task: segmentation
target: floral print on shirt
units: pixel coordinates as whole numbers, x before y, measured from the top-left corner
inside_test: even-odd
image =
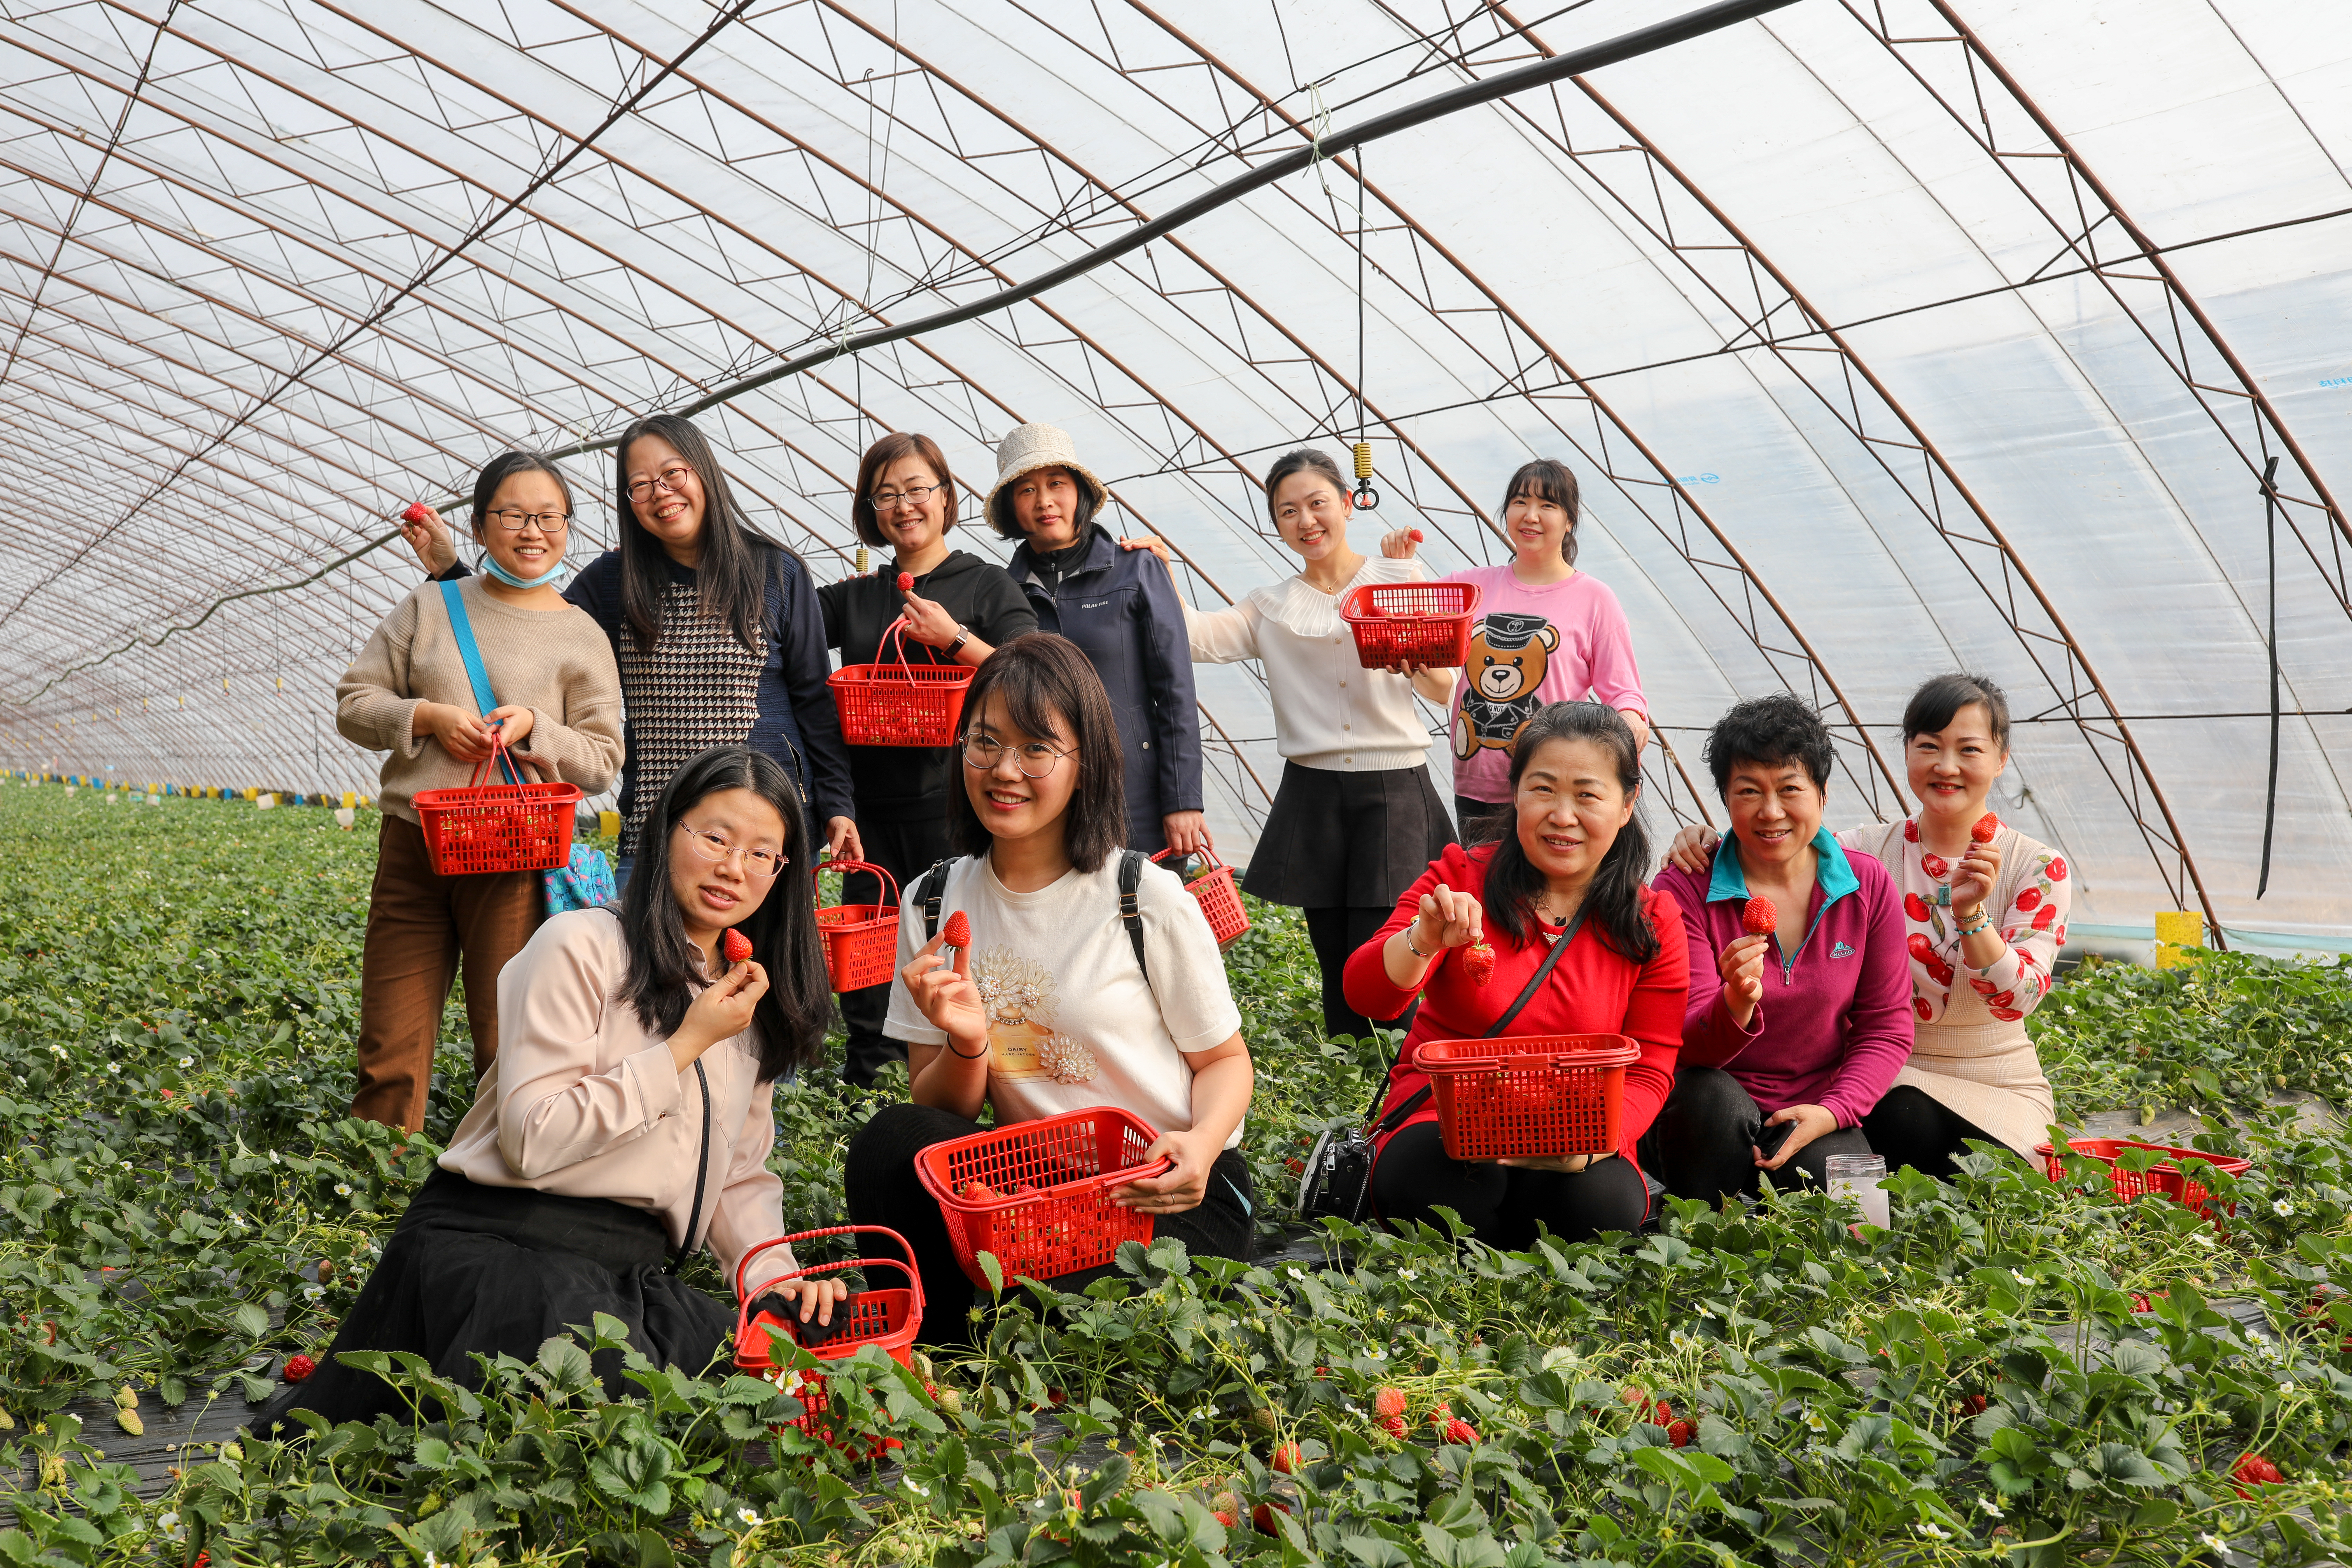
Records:
[[[2004,826],[2000,830],[2001,868],[1987,906],[2007,950],[1990,968],[1970,970],[1960,958],[1961,942],[1950,909],[1937,902],[1938,889],[1952,876],[1953,865],[1925,851],[1916,817],[1903,823],[1902,853],[1893,866],[1903,897],[1913,980],[1915,1015],[1922,1024],[1942,1021],[1961,969],[1994,1020],[2021,1021],[2050,992],[2056,952],[2063,944],[2073,885],[2064,858]]]

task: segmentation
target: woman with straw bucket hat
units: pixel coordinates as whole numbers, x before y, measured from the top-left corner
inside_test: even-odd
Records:
[[[1183,610],[1167,571],[1146,556],[1125,550],[1095,519],[1108,498],[1106,485],[1078,459],[1072,437],[1052,426],[1028,423],[1009,432],[999,446],[999,472],[987,500],[987,516],[1001,536],[1020,542],[1007,568],[1036,614],[1038,629],[1066,637],[1086,652],[1110,699],[1123,759],[1129,847],[1152,854],[1168,847],[1188,855],[1206,846],[1195,688]]]

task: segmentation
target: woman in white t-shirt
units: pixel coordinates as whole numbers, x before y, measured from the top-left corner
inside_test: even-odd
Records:
[[[1108,697],[1086,656],[1065,637],[1039,632],[1007,642],[981,668],[966,697],[961,790],[950,790],[950,838],[961,856],[944,867],[939,935],[927,938],[919,883],[907,890],[900,918],[900,974],[893,984],[885,1035],[907,1043],[912,1101],[881,1110],[854,1137],[844,1162],[847,1205],[856,1223],[887,1226],[908,1238],[926,1296],[925,1342],[967,1341],[973,1289],[955,1259],[937,1203],[920,1184],[914,1164],[920,1149],[976,1132],[983,1105],[1000,1126],[1105,1104],[1129,1111],[1159,1132],[1145,1159],[1169,1159],[1168,1173],[1116,1189],[1112,1201],[1152,1217],[1154,1235],[1179,1237],[1194,1254],[1246,1258],[1255,1197],[1239,1143],[1255,1078],[1216,944],[1198,905],[1171,872],[1143,863],[1137,890],[1142,936],[1139,954],[1120,915],[1119,878],[1126,818],[1121,753]],[[971,941],[949,964],[940,955],[950,918],[960,910],[970,921]],[[1078,1289],[1096,1271],[1060,1278],[1061,1289]]]

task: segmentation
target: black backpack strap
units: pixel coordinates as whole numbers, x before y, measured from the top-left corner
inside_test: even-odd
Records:
[[[941,859],[933,863],[917,885],[918,900],[921,907],[925,924],[924,936],[927,942],[937,934],[940,926],[940,910],[948,871],[952,859]]]
[[[1139,891],[1147,857],[1138,850],[1123,849],[1118,879],[1120,917],[1139,967],[1150,983],[1149,964],[1146,959],[1143,929],[1139,910]]]

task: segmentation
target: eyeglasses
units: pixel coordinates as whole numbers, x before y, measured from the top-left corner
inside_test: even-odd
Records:
[[[526,512],[519,509],[502,509],[488,512],[488,516],[507,531],[518,532],[533,526],[544,533],[551,535],[562,532],[568,528],[571,513]]]
[[[886,512],[894,510],[903,503],[919,506],[926,502],[932,494],[943,489],[943,485],[934,484],[926,486],[910,486],[897,491],[887,490],[876,492],[866,498],[877,512]]]
[[[641,479],[631,482],[626,489],[627,497],[634,502],[643,502],[650,499],[656,487],[675,494],[682,494],[688,482],[695,476],[695,470],[682,464],[665,468],[650,479]]]
[[[964,765],[975,771],[992,771],[1008,749],[1014,754],[1017,768],[1024,777],[1041,779],[1050,774],[1060,759],[1073,753],[1060,751],[1041,742],[1031,742],[1009,748],[996,740],[977,735],[967,735],[962,743],[961,753]]]
[[[773,879],[789,863],[789,858],[778,852],[742,848],[731,844],[722,837],[679,823],[677,828],[687,834],[688,846],[704,861],[714,864],[722,863],[734,855],[741,854],[748,875],[763,879]]]

